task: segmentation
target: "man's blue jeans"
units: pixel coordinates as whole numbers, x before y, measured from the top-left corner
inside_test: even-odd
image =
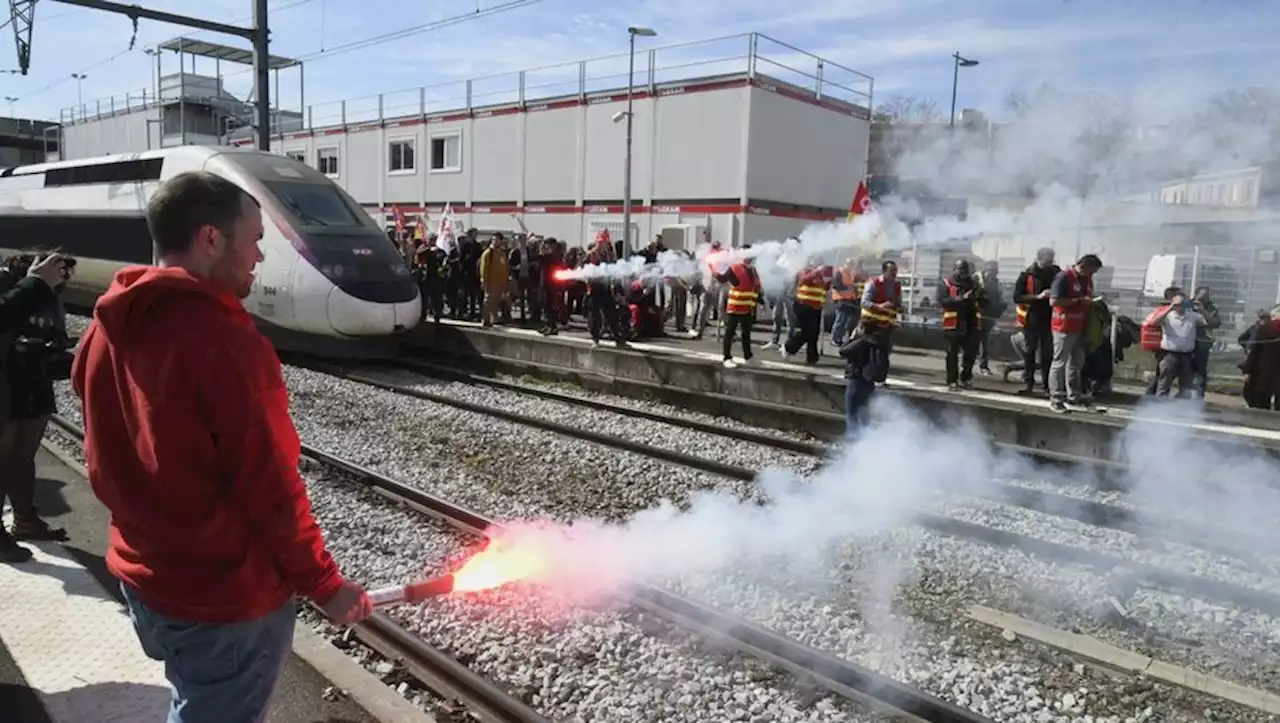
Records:
[[[848,341],[857,324],[861,310],[860,304],[841,302],[838,307],[832,331],[832,340],[835,345],[841,346]]]
[[[140,602],[131,588],[121,583],[134,627],[144,651],[151,658],[165,663],[166,677],[173,688],[171,707],[166,723],[261,723],[266,719],[269,702],[283,667],[291,651],[297,604],[291,600],[274,613],[253,621],[228,624],[189,623],[159,615]]]
[[[846,437],[853,438],[867,423],[868,406],[872,397],[876,390],[875,382],[864,381],[861,377],[851,377],[846,379],[845,400]]]

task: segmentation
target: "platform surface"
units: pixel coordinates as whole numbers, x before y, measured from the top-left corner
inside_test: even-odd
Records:
[[[22,543],[36,554],[31,562],[0,566],[0,719],[7,723],[162,723],[166,718],[170,695],[162,664],[144,656],[114,582],[101,559],[106,545],[107,514],[82,478],[42,447],[37,458],[37,506],[53,525],[66,528],[72,539],[66,543]],[[269,720],[273,723],[376,723],[374,719],[347,697],[327,701],[322,694],[332,684],[299,658],[291,656],[276,692]]]
[[[1032,413],[1049,413],[1047,399],[1016,394],[1020,382],[1012,377],[1007,384],[998,376],[974,378],[975,390],[949,392],[941,375],[943,359],[930,351],[898,348],[894,354],[892,371],[886,386],[891,389],[908,389],[933,395],[957,395],[957,401],[1010,407]],[[1202,418],[1192,421],[1144,416],[1144,421],[1160,425],[1224,435],[1244,440],[1280,442],[1280,415],[1243,408],[1236,399],[1222,395],[1211,395]],[[844,365],[828,343],[817,365],[804,364],[802,354],[785,361],[778,350],[761,348],[769,336],[752,334],[754,365],[738,367],[735,372],[746,373],[763,371],[803,375],[842,381]],[[661,338],[632,342],[629,347],[635,351],[716,364],[722,362],[721,342],[714,337],[714,326],[709,326],[704,338],[696,340],[674,334]],[[528,339],[530,343],[555,342],[589,346],[589,336],[575,324],[553,337],[544,337],[537,330],[513,324],[496,326],[483,331],[512,335]],[[1138,416],[1138,410],[1130,404],[1107,402],[1104,414],[1075,413],[1072,417],[1084,420],[1096,416],[1123,423]],[[480,331],[480,324],[476,322],[443,319],[440,323],[464,329]],[[735,340],[734,357],[741,362],[741,341]],[[1001,368],[993,361],[993,372]]]

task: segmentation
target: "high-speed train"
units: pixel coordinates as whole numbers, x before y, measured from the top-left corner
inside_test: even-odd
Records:
[[[225,147],[185,146],[131,154],[0,169],[0,255],[56,247],[78,259],[75,277],[65,293],[69,304],[87,306],[106,290],[114,273],[123,266],[156,262],[144,212],[151,196],[165,180],[181,172],[204,169],[234,182],[258,200],[262,210],[265,233],[260,245],[264,256],[245,306],[268,336],[283,349],[381,355],[393,346],[396,338],[419,323],[421,304],[418,289],[402,257],[382,229],[343,189],[321,173],[295,160],[256,150]]]

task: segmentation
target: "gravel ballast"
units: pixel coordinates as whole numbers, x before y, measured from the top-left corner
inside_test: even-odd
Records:
[[[833,543],[807,576],[790,561],[778,569],[799,582],[780,585],[762,580],[758,571],[736,569],[670,579],[671,586],[795,638],[870,666],[1006,721],[1161,720],[1261,720],[1242,710],[1139,681],[1130,687],[1022,640],[1010,642],[986,628],[963,620],[963,605],[985,603],[1244,683],[1275,690],[1280,620],[1214,603],[1142,589],[1122,597],[1127,617],[1118,621],[1102,614],[1118,575],[1054,564],[1025,555],[906,527]],[[740,499],[762,499],[756,487],[521,427],[289,367],[285,372],[293,395],[295,419],[306,442],[495,517],[546,517],[564,521],[588,516],[621,521],[665,499],[684,506],[697,490],[720,490]],[[978,499],[943,498],[923,506],[963,519],[1260,589],[1280,590],[1270,570],[1184,546],[1152,544],[1135,536]],[[717,459],[746,467],[782,466],[805,474],[795,455],[737,442],[738,450]],[[509,409],[540,402],[507,392],[459,385],[488,396],[468,399]],[[580,408],[567,420],[564,404],[529,413],[612,433]],[[675,448],[658,431],[669,426],[627,419],[631,434],[649,435],[648,443]],[[1071,497],[1124,504],[1123,495],[1076,489]],[[565,610],[528,610],[533,619],[551,619]],[[63,384],[59,400],[66,416],[76,419]],[[1044,482],[1018,482],[1029,487],[1064,492]],[[758,454],[759,463],[732,458]],[[886,577],[897,582],[884,595]],[[717,458],[694,448],[681,450]]]

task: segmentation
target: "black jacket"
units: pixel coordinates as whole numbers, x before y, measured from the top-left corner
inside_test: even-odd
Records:
[[[965,334],[979,331],[980,327],[975,322],[979,312],[982,299],[981,287],[977,283],[975,278],[970,276],[967,282],[962,284],[953,277],[941,280],[937,286],[936,295],[940,307],[944,310],[957,312],[959,316],[957,328],[950,331],[944,331],[945,334]],[[968,299],[963,299],[958,296],[952,296],[947,283],[948,279],[956,285],[958,294],[963,294],[968,291],[975,291],[974,296]]]
[[[1028,325],[1037,328],[1048,329],[1051,323],[1051,307],[1048,299],[1037,299],[1036,295],[1050,288],[1054,278],[1062,270],[1055,264],[1042,269],[1033,264],[1019,274],[1013,288],[1014,303],[1028,305]],[[1033,293],[1027,294],[1029,278],[1033,280]]]
[[[12,344],[13,333],[28,322],[32,316],[38,314],[45,308],[54,306],[57,302],[57,295],[49,284],[38,278],[26,277],[19,280],[5,279],[0,281],[0,285],[11,286],[0,295],[0,347],[6,353],[0,353],[0,421],[9,419],[10,399],[10,391],[7,372],[8,351]]]
[[[858,334],[850,341],[841,346],[838,353],[846,361],[845,378],[859,378],[876,383],[882,383],[886,380],[890,370],[890,359],[892,347],[890,331],[886,329],[880,329],[873,332]]]

